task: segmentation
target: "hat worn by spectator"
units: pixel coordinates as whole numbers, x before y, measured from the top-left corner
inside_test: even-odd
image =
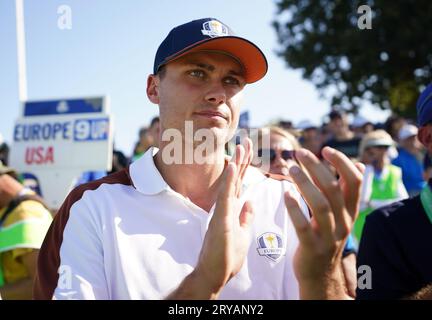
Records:
[[[390,135],[385,131],[380,129],[381,130],[378,130],[372,131],[366,134],[362,139],[360,144],[359,151],[360,155],[363,155],[365,150],[368,148],[373,147],[390,147],[394,146],[394,142]]]
[[[432,122],[432,84],[431,82],[421,94],[418,99],[416,107],[417,111],[417,120],[419,127],[424,126]]]
[[[254,44],[248,40],[234,35],[233,31],[227,26],[215,18],[206,18],[195,20],[176,27],[170,31],[159,47],[155,57],[153,74],[156,74],[162,66],[189,53],[204,51],[211,51],[223,53],[233,57],[240,63],[244,70],[244,76],[247,83],[252,83],[258,81],[266,74],[268,67],[266,58],[260,49]]]
[[[416,136],[418,132],[418,128],[414,125],[410,124],[405,124],[400,130],[398,134],[398,138],[400,142],[401,141],[404,140],[413,136]]]

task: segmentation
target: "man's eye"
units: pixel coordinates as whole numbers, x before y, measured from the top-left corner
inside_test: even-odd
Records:
[[[239,85],[241,84],[239,80],[237,78],[233,77],[226,77],[224,80],[225,83],[231,85]]]
[[[190,75],[194,77],[203,78],[205,77],[205,72],[201,70],[193,70],[189,72]]]

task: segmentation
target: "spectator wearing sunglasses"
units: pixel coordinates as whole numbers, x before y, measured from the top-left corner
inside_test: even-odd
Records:
[[[256,166],[266,173],[276,174],[285,176],[289,176],[289,168],[294,164],[296,164],[295,155],[295,150],[298,150],[300,147],[299,143],[295,137],[284,129],[277,127],[270,127],[268,128],[264,128],[259,131],[257,142],[255,145],[257,149],[255,153],[261,161],[260,163],[256,162],[251,162]],[[268,146],[262,141],[270,141]]]
[[[400,168],[391,164],[391,160],[389,154],[390,148],[394,148],[394,143],[390,135],[383,130],[375,130],[365,135],[360,144],[359,152],[361,160],[366,166],[361,194],[360,211],[359,215],[354,225],[353,233],[359,243],[366,217],[370,213],[375,209],[409,197],[402,180],[402,173]]]

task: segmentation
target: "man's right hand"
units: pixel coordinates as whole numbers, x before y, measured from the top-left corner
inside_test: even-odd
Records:
[[[235,155],[225,168],[222,179],[214,213],[209,225],[200,254],[197,266],[193,271],[167,299],[217,299],[221,291],[228,281],[240,271],[250,245],[250,229],[253,219],[252,205],[246,201],[241,208],[240,198],[243,178],[252,157],[252,144],[249,138],[245,140],[245,147],[237,145]]]

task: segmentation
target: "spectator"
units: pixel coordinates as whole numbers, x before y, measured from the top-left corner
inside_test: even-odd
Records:
[[[159,116],[155,116],[151,121],[148,131],[149,136],[152,138],[152,146],[156,146],[157,147],[159,146],[160,134],[160,121]]]
[[[356,137],[362,138],[364,135],[374,130],[374,126],[372,122],[360,115],[356,115],[351,125],[353,131]]]
[[[328,125],[328,128],[332,134],[332,138],[323,144],[324,146],[328,146],[340,151],[350,158],[358,158],[358,150],[361,138],[355,136],[351,130],[350,132],[347,116],[344,112],[333,110],[329,115],[330,121]]]
[[[417,138],[418,129],[415,125],[409,124],[405,124],[400,130],[398,135],[399,145],[397,158],[391,162],[402,169],[402,179],[409,196],[414,196],[420,193],[425,184],[423,177],[423,162],[424,156],[423,147]]]
[[[128,166],[129,162],[128,158],[124,155],[124,153],[119,150],[113,150],[112,167],[111,171],[108,172],[108,174],[112,174],[113,173],[118,172],[124,169]]]
[[[33,282],[36,271],[36,265],[39,249],[52,220],[51,213],[43,203],[43,201],[30,190],[25,188],[16,180],[17,176],[16,172],[12,169],[0,163],[0,293],[3,299],[31,299]]]
[[[390,134],[390,135],[394,141],[398,142],[399,134],[399,130],[403,127],[406,122],[404,118],[397,115],[391,115],[386,121],[384,125],[384,128],[386,132]]]
[[[388,154],[389,149],[394,143],[390,135],[383,130],[376,130],[365,135],[362,140],[360,146],[360,154],[361,160],[366,166],[363,182],[360,206],[360,212],[354,225],[353,233],[358,243],[360,240],[366,216],[373,210],[388,204],[408,197],[408,195],[402,181],[401,173],[401,169],[391,164]]]
[[[7,144],[4,140],[3,136],[0,132],[0,160],[4,165],[8,165],[9,150],[9,146]]]
[[[150,147],[154,145],[154,139],[149,133],[149,129],[144,127],[139,130],[139,140],[136,144],[134,149],[132,158],[132,162],[140,158]]]
[[[308,120],[303,120],[297,125],[297,129],[299,130],[301,135],[298,141],[301,143],[302,147],[307,149],[311,152],[318,157],[320,157],[320,153],[322,144],[323,144],[323,140],[320,132],[318,126],[314,123]]]

